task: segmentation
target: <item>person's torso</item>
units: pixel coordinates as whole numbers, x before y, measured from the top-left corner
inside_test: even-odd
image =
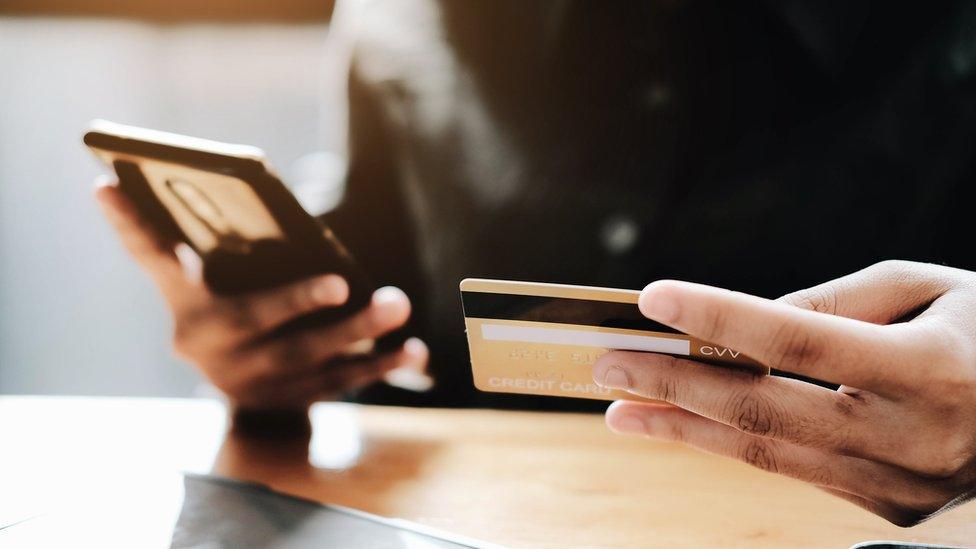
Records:
[[[856,270],[884,258],[959,262],[951,250],[967,243],[945,218],[962,181],[973,175],[974,114],[956,94],[972,87],[972,75],[938,65],[939,55],[951,47],[935,40],[948,11],[909,17],[854,10],[836,15],[841,23],[826,29],[796,13],[763,4],[696,1],[644,3],[570,2],[451,2],[375,1],[367,12],[356,52],[357,75],[376,93],[391,130],[428,289],[429,335],[452,380],[463,362],[464,337],[456,283],[467,276],[638,288],[659,277],[687,279],[771,297]]]

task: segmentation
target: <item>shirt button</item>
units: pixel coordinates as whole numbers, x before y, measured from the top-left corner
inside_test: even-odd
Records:
[[[625,216],[614,216],[607,220],[603,225],[601,229],[601,240],[606,250],[613,255],[621,255],[627,253],[635,247],[640,236],[640,227],[632,218]]]
[[[672,94],[670,87],[661,82],[655,82],[648,85],[644,90],[642,97],[643,104],[648,110],[655,111],[661,110],[666,108],[671,104]]]

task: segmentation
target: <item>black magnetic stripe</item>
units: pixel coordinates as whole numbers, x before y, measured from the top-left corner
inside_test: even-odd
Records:
[[[636,304],[556,297],[527,296],[523,295],[465,291],[461,292],[464,313],[465,317],[559,323],[676,333],[674,329],[648,319],[641,314]]]

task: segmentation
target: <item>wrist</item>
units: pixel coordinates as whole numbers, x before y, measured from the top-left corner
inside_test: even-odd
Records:
[[[231,403],[229,407],[230,430],[236,434],[269,437],[282,437],[307,436],[312,431],[307,406],[278,408],[247,406]]]

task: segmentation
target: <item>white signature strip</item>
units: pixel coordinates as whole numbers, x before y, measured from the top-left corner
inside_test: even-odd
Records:
[[[482,326],[482,336],[484,340],[586,346],[610,349],[665,353],[676,355],[690,355],[690,340],[640,335],[630,335],[558,328],[548,328],[504,325],[485,323]]]

